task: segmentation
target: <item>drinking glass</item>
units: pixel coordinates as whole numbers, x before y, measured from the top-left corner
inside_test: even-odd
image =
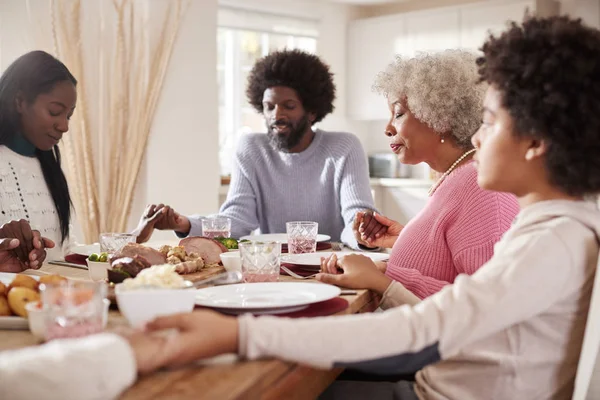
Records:
[[[291,254],[310,253],[316,251],[316,247],[318,230],[318,223],[309,221],[293,221],[286,223],[286,227],[288,239],[288,253]]]
[[[131,243],[135,243],[137,236],[133,234],[123,233],[101,233],[100,236],[100,251],[105,252],[109,254],[109,256],[119,252],[126,244]]]
[[[280,266],[281,244],[277,242],[244,242],[239,244],[240,254],[242,266],[242,273],[245,282],[277,282],[280,272]]]
[[[202,219],[202,236],[212,239],[216,237],[230,237],[231,225],[231,219],[226,217],[208,217]]]
[[[70,280],[68,281],[40,286],[42,304],[46,310],[45,325],[46,323],[45,339],[50,340],[58,338],[66,338],[79,337],[101,332],[103,327],[104,300],[107,291],[106,284],[102,282],[78,281]]]

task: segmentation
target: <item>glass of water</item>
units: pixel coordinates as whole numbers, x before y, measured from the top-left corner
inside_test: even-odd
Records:
[[[275,282],[279,279],[280,269],[281,244],[277,242],[244,242],[239,244],[243,278],[245,282]]]
[[[100,236],[100,251],[105,252],[109,254],[109,256],[118,253],[126,244],[131,243],[136,243],[137,236],[133,234],[123,233],[101,233]]]
[[[212,239],[216,237],[230,237],[231,225],[231,219],[226,217],[208,217],[202,219],[202,236]]]
[[[45,339],[50,340],[60,338],[66,338],[79,337],[97,333],[103,330],[104,299],[107,292],[106,284],[102,282],[79,281],[69,280],[70,281],[46,285],[41,285],[41,299],[46,311],[46,321]]]
[[[293,221],[286,223],[286,227],[288,239],[288,253],[291,254],[310,253],[316,251],[316,247],[318,230],[318,223],[309,221]]]

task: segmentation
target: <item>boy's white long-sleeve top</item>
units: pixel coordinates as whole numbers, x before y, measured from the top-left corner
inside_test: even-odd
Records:
[[[271,317],[254,318],[246,315],[240,319],[240,352],[250,359],[272,356],[324,368],[341,366],[388,374],[420,370],[417,374],[416,392],[421,399],[567,399],[571,397],[585,326],[599,250],[600,214],[595,204],[570,201],[547,201],[534,204],[521,211],[513,226],[496,246],[494,257],[472,276],[459,276],[453,285],[413,306],[406,305],[376,314],[291,320]]]
[[[107,400],[114,399],[135,382],[137,371],[135,358],[132,350],[126,340],[115,334],[100,334],[78,339],[55,340],[41,346],[30,347],[23,349],[0,352],[0,400]]]

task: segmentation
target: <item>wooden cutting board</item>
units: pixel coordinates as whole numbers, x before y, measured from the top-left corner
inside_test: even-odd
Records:
[[[192,282],[195,282],[210,278],[215,275],[225,272],[225,268],[219,264],[218,266],[210,267],[202,269],[201,271],[189,274],[181,275],[183,278]]]

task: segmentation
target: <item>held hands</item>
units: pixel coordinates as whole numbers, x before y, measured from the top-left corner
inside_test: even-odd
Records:
[[[9,272],[20,272],[30,268],[35,269],[39,269],[42,265],[46,257],[46,248],[53,248],[55,245],[52,240],[42,237],[39,231],[32,229],[27,221],[22,219],[18,221],[11,221],[5,224],[0,227],[0,238],[2,238],[0,249],[0,271]]]
[[[139,221],[138,226],[134,232],[137,236],[137,243],[143,243],[149,240],[154,229],[165,230],[172,230],[186,234],[190,231],[191,226],[187,217],[181,215],[167,205],[160,204],[156,205],[152,204],[147,207]]]
[[[353,225],[353,231],[358,243],[364,246],[373,248],[377,247],[392,248],[403,227],[401,224],[372,211],[358,212],[355,217]]]
[[[224,316],[212,311],[197,311],[197,312],[177,314],[158,318],[146,325],[144,332],[137,332],[130,334],[122,334],[129,342],[135,354],[139,373],[148,373],[162,367],[172,367],[185,365],[197,360],[227,353],[238,353],[238,323],[236,318]]]
[[[316,276],[316,279],[322,282],[353,289],[369,289],[377,292],[383,294],[391,282],[391,279],[381,272],[373,261],[369,258],[365,256],[357,254],[351,254],[340,259],[339,260],[334,252],[329,258],[322,258],[321,263],[321,273]]]

